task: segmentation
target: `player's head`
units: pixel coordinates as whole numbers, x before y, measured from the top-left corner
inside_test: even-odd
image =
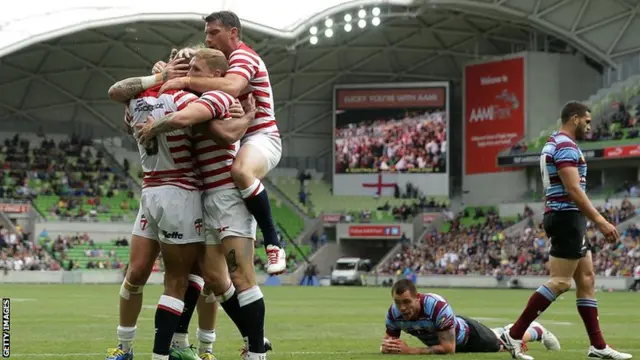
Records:
[[[187,46],[179,50],[177,49],[172,49],[169,59],[169,63],[174,60],[179,59],[181,63],[189,64],[192,60],[197,51],[201,49],[205,49],[204,43],[195,45]]]
[[[225,56],[220,50],[208,49],[204,48],[197,51],[190,63],[190,67],[187,76],[194,77],[223,77],[229,66]]]
[[[419,312],[421,307],[417,289],[414,283],[407,279],[401,279],[394,284],[391,291],[394,302],[397,308],[402,314],[405,319],[412,319]]]
[[[204,18],[206,23],[205,30],[206,37],[205,41],[208,47],[222,51],[226,54],[230,54],[235,48],[242,35],[242,27],[239,19],[237,15],[230,11],[221,11],[212,13]]]
[[[575,135],[576,140],[580,140],[584,139],[586,134],[591,130],[591,111],[587,106],[579,102],[572,101],[563,106],[561,113],[561,120],[563,129],[570,131]]]

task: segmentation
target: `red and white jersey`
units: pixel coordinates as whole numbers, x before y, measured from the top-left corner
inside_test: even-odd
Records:
[[[241,42],[237,49],[232,52],[229,58],[229,68],[226,74],[233,74],[241,76],[247,79],[249,85],[246,90],[241,93],[238,100],[244,100],[246,94],[251,93],[255,99],[257,111],[254,119],[247,130],[245,137],[258,133],[264,133],[279,137],[279,131],[276,123],[273,93],[266,65],[261,58],[255,51],[245,44]]]
[[[232,189],[236,187],[231,177],[231,166],[240,146],[239,142],[226,146],[217,145],[214,141],[200,133],[194,135],[193,141],[194,145],[194,152],[196,156],[196,162],[202,182],[202,189],[205,193],[209,193],[224,189]],[[224,121],[232,120],[228,110],[235,100],[232,96],[224,92],[217,90],[206,92],[194,103],[202,104],[207,107],[211,113],[213,119],[224,119]]]
[[[173,186],[188,190],[199,190],[200,183],[192,153],[191,133],[190,129],[183,129],[158,135],[152,140],[152,144],[148,149],[139,144],[138,145],[144,175],[143,180],[143,188],[163,186]],[[129,116],[125,120],[130,128],[135,129],[136,124],[145,123],[149,114],[157,121],[167,114],[181,110],[192,100],[198,99],[195,95],[181,90],[174,90],[158,95],[159,86],[145,91],[129,102],[128,110]]]

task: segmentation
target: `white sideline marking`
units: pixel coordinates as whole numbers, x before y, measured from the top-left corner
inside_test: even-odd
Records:
[[[9,299],[13,302],[26,302],[35,301],[38,299],[32,298],[11,298]]]
[[[496,322],[500,322],[505,324],[516,321],[514,319],[497,318],[491,317],[470,317],[473,319],[479,321]],[[558,321],[550,320],[541,320],[539,321],[543,326],[547,324],[566,326],[570,326],[574,324],[571,322]]]

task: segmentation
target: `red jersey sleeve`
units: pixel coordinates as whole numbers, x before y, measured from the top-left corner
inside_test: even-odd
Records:
[[[238,75],[244,77],[247,81],[251,81],[255,76],[259,69],[260,65],[260,60],[258,56],[241,48],[234,51],[231,55],[229,59],[229,68],[226,74],[233,74]]]
[[[228,117],[229,109],[235,100],[232,96],[224,92],[217,90],[205,92],[198,100],[194,102],[203,105],[209,110],[212,116],[212,119],[224,118]]]
[[[198,100],[198,97],[192,93],[181,90],[177,92],[173,94],[172,93],[173,100],[177,107],[178,112],[179,111],[183,109],[190,103],[194,101]]]

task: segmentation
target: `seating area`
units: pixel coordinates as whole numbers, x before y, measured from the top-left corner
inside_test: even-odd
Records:
[[[524,216],[531,218],[532,224],[513,236],[506,236],[504,232],[514,221],[500,218],[493,210],[484,208],[481,213],[460,214],[446,229],[431,233],[413,245],[407,245],[389,262],[381,266],[380,273],[387,274],[405,275],[411,273],[422,275],[467,275],[509,276],[532,275],[548,275],[547,263],[548,259],[549,243],[541,223],[533,221],[533,214],[530,209],[525,209]],[[634,225],[627,229],[619,242],[614,244],[606,243],[602,237],[597,236],[597,229],[591,223],[586,234],[593,247],[594,264],[597,275],[604,276],[630,276],[640,254],[640,230]],[[598,209],[604,216],[616,225],[636,215],[636,210],[640,202],[627,200],[619,207],[610,206]]]
[[[376,198],[369,196],[333,196],[330,185],[323,180],[313,178],[301,181],[299,178],[290,176],[273,176],[272,181],[287,197],[291,201],[307,212],[311,217],[321,213],[344,214],[344,222],[381,222],[408,221],[415,214],[425,210],[442,209],[448,207],[448,199],[444,197],[404,197],[396,198],[392,196],[383,196]],[[306,194],[301,197],[301,193]]]
[[[60,270],[60,265],[42,245],[29,240],[28,234],[18,225],[15,230],[10,230],[0,225],[0,271],[5,272],[10,270],[15,271],[31,270],[35,271],[48,270]]]
[[[120,168],[109,166],[103,153],[91,146],[91,141],[73,136],[69,138],[55,141],[49,138],[28,137],[16,135],[11,138],[5,138],[0,153],[0,166],[4,169],[0,197],[32,200],[38,211],[48,220],[103,221],[121,221],[134,219],[137,208],[137,201],[130,188],[131,184]]]
[[[640,101],[640,75],[635,75],[625,80],[617,82],[609,88],[601,89],[587,100],[592,113],[592,135],[586,140],[579,144],[583,150],[596,149],[611,146],[619,146],[639,143],[640,127],[638,121]],[[555,124],[547,130],[541,132],[540,136],[530,141],[523,141],[506,150],[505,154],[512,154],[534,152],[539,152],[550,134],[559,126]]]

